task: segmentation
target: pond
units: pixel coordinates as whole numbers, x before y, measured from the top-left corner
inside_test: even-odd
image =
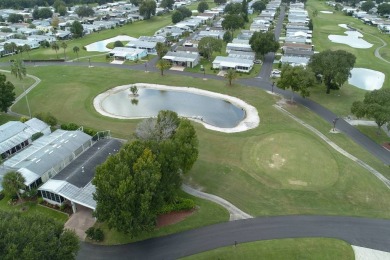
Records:
[[[101,41],[90,44],[85,46],[87,51],[94,52],[108,52],[112,50],[106,47],[109,43],[117,41],[129,41],[136,40],[136,38],[125,35],[121,35]]]
[[[182,87],[174,87],[152,84],[137,84],[139,94],[136,98],[132,96],[129,89],[131,85],[120,86],[110,90],[97,96],[94,101],[94,105],[98,112],[106,116],[124,119],[156,117],[160,110],[171,110],[177,112],[180,116],[185,117],[203,124],[207,128],[218,131],[229,132],[235,132],[244,131],[256,127],[260,120],[256,109],[243,101],[237,98],[217,93],[192,88]]]
[[[367,49],[365,48],[370,48],[374,45],[362,39],[363,35],[359,32],[358,31],[354,31],[348,30],[350,31],[343,32],[348,36],[338,35],[329,35],[328,38],[331,41],[335,43],[339,43],[348,45],[351,47],[356,48]],[[342,26],[341,26],[341,27],[345,28]]]
[[[362,68],[353,68],[351,71],[351,76],[348,81],[348,83],[361,89],[368,90],[373,91],[371,90],[376,90],[382,88],[383,82],[384,84],[385,77],[384,73],[378,71]]]

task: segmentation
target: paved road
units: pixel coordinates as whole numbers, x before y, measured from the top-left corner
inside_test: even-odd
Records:
[[[347,241],[349,244],[390,252],[390,220],[372,219],[348,217],[316,216],[281,216],[277,217],[266,217],[234,221],[210,226],[163,237],[150,239],[135,243],[123,245],[106,247],[83,243],[76,259],[173,259],[225,246],[233,245],[235,240],[239,243],[252,241],[287,238],[320,237],[336,238]]]

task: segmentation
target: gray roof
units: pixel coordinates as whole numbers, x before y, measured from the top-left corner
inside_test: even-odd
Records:
[[[167,60],[184,61],[193,61],[199,58],[199,53],[195,53],[178,51],[179,52],[169,52],[162,58]]]
[[[85,144],[91,142],[91,136],[88,135],[80,131],[74,131],[56,130],[56,131],[47,136],[43,136],[35,141],[28,147],[11,158],[5,161],[4,164],[8,167],[20,169],[21,168],[25,168],[39,176],[41,176],[51,169],[57,167],[61,170],[75,155],[75,151],[82,147]]]
[[[245,66],[253,66],[253,61],[246,59],[235,58],[231,57],[217,56],[213,62],[214,63],[218,63],[230,65]]]
[[[17,121],[10,121],[0,126],[0,154],[1,154],[27,140],[31,138],[31,136],[39,131],[33,129],[27,125],[21,122]]]
[[[95,170],[97,166],[101,164],[107,159],[109,155],[117,153],[122,145],[120,141],[116,139],[103,139],[96,142],[95,144],[85,151],[67,166],[59,173],[51,179],[62,180],[69,182],[77,187],[81,188],[91,181],[95,174]]]
[[[25,124],[35,131],[40,132],[41,132],[48,128],[49,126],[49,125],[42,121],[36,118],[33,118],[25,122]]]
[[[134,40],[135,41],[131,41],[125,45],[128,47],[135,48],[155,48],[157,43],[158,42],[150,42],[146,41]]]

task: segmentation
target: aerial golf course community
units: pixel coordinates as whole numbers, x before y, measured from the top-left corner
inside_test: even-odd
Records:
[[[231,45],[223,40],[207,59],[201,56],[188,67],[189,61],[173,60],[165,67],[166,58],[159,57],[158,51],[140,58],[122,60],[109,54],[114,47],[134,45],[140,36],[153,36],[156,32],[173,25],[170,12],[85,35],[79,38],[61,40],[67,44],[58,49],[41,47],[0,57],[0,71],[14,87],[15,100],[0,116],[0,125],[13,121],[25,122],[33,116],[47,122],[49,115],[57,120],[51,126],[52,135],[57,131],[79,132],[92,143],[58,172],[34,186],[39,192],[34,199],[5,192],[0,201],[0,217],[8,212],[17,212],[18,219],[39,214],[72,231],[80,241],[76,252],[61,259],[360,259],[390,259],[390,102],[385,98],[390,96],[390,35],[343,11],[343,3],[332,4],[321,0],[304,0],[304,6],[311,24],[310,43],[314,52],[306,65],[283,63],[287,50],[282,48],[291,36],[288,32],[293,10],[298,9],[299,1],[263,1],[279,4],[270,30],[279,44],[277,50],[258,54],[248,73],[245,64],[235,70],[215,67],[217,57],[226,55]],[[329,84],[326,73],[318,73],[315,58],[328,51],[353,54],[352,65],[345,78],[339,75]],[[70,182],[85,171],[92,176],[83,185],[73,184],[81,195],[73,200],[50,184]],[[15,162],[26,150],[0,157],[1,164],[24,175],[27,193],[31,191],[28,182],[31,173]],[[167,43],[166,57],[179,53],[181,45],[195,42],[198,34],[195,29],[181,38],[176,38]],[[362,109],[369,95],[381,90],[382,120]],[[112,144],[113,139],[122,145],[119,151],[114,149],[101,160],[98,150]],[[88,229],[104,233],[100,240],[84,230],[80,231],[71,223],[88,223]],[[57,189],[61,204],[50,205],[44,194],[48,191],[55,193]],[[224,12],[202,26],[209,34]],[[246,31],[261,13],[255,12],[247,14]],[[93,157],[77,164],[77,158],[84,158],[96,145],[100,145]],[[82,196],[92,185],[94,193],[87,195],[94,200],[83,204]],[[15,70],[15,64],[23,59],[24,74],[19,77]],[[206,1],[209,11],[219,7],[219,1]],[[191,205],[183,208],[170,208],[172,202]],[[175,169],[174,177],[164,177],[165,171]],[[41,136],[23,149],[32,147],[46,136]],[[186,7],[196,11],[199,2],[193,2]],[[232,37],[239,37],[241,29],[232,29]],[[71,172],[70,177],[62,178],[62,170]],[[2,236],[0,231],[0,249],[5,248]],[[99,163],[87,169],[95,160]]]

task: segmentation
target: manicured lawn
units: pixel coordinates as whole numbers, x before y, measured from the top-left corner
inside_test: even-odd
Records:
[[[43,82],[29,94],[30,102],[33,113],[49,111],[62,122],[72,122],[99,130],[109,129],[114,136],[130,139],[139,120],[118,120],[99,115],[92,106],[93,99],[97,94],[115,86],[140,82],[195,87],[238,97],[246,101],[258,109],[261,120],[260,127],[243,133],[228,134],[207,130],[199,124],[195,125],[200,144],[198,160],[186,178],[186,182],[201,188],[205,191],[223,197],[248,213],[257,216],[300,214],[349,215],[389,218],[390,213],[387,209],[390,205],[389,197],[390,192],[376,177],[335,151],[312,133],[272,107],[277,99],[256,88],[242,87],[237,84],[229,88],[226,81],[203,80],[184,76],[168,75],[162,77],[158,74],[108,68],[66,67],[32,67],[30,72],[41,78]],[[292,106],[288,109],[318,129],[342,147],[384,174],[390,175],[387,167],[342,134],[336,135],[329,135],[330,125],[307,110],[298,106]],[[25,105],[17,103],[14,108],[16,112],[27,113]],[[279,168],[269,166],[277,163]]]
[[[356,126],[359,130],[359,131],[363,133],[376,142],[380,144],[387,143],[385,142],[390,142],[390,138],[381,128],[378,135],[378,127],[368,126],[358,125],[360,126]]]
[[[1,112],[0,115],[0,125],[1,125],[9,121],[17,121],[21,118],[17,117],[15,117]]]
[[[171,225],[160,228],[152,232],[142,234],[139,236],[132,238],[130,234],[126,234],[118,232],[113,229],[109,230],[106,224],[98,223],[94,226],[102,228],[105,234],[105,239],[102,244],[108,245],[117,244],[121,244],[133,242],[153,237],[162,236],[186,230],[188,230],[203,226],[210,225],[229,220],[229,213],[223,208],[215,203],[194,197],[183,192],[182,191],[180,196],[193,199],[197,206],[195,213],[188,217],[184,220],[176,224]]]
[[[4,210],[7,211],[12,210],[23,211],[25,215],[26,214],[40,213],[64,223],[67,221],[68,217],[69,216],[65,214],[37,204],[36,202],[28,201],[23,203],[19,205],[15,205],[15,206],[8,205],[9,198],[7,197],[6,197],[1,200],[0,201],[0,210]]]
[[[380,41],[371,35],[379,37],[390,45],[390,36],[381,34],[377,28],[364,24],[358,19],[345,15],[341,12],[335,12],[332,14],[326,14],[319,12],[323,10],[332,10],[330,6],[326,5],[324,1],[309,0],[307,3],[307,9],[310,15],[317,9],[319,15],[312,17],[314,26],[313,37],[313,41],[316,51],[322,51],[327,49],[338,50],[344,50],[354,54],[357,58],[355,68],[366,68],[382,72],[386,75],[383,87],[390,88],[390,68],[389,64],[375,57],[374,52],[376,48],[382,45]],[[325,86],[313,88],[311,91],[311,99],[323,105],[337,114],[343,116],[350,114],[350,108],[353,102],[357,100],[363,100],[366,91],[345,83],[340,90],[332,91],[330,95],[325,94]],[[374,46],[368,49],[356,49],[344,44],[331,43],[327,36],[331,34],[344,35],[345,29],[341,28],[338,24],[348,24],[360,30],[364,35],[363,39],[374,45]],[[388,52],[388,46],[379,51],[384,54],[384,59]]]
[[[213,259],[265,259],[273,260],[286,259],[296,259],[331,260],[336,259],[351,260],[355,259],[352,247],[347,243],[340,240],[325,238],[304,238],[300,239],[289,239],[273,240],[244,243],[240,243],[236,246],[225,247],[209,251],[183,258],[182,259],[190,260]]]
[[[23,88],[27,89],[30,86],[35,82],[35,80],[29,77],[25,77],[21,80],[17,78],[13,75],[10,72],[10,65],[7,69],[6,67],[1,68],[7,71],[0,71],[0,73],[5,75],[6,76],[6,80],[11,82],[14,85],[15,89],[15,97],[19,96],[23,91]]]

